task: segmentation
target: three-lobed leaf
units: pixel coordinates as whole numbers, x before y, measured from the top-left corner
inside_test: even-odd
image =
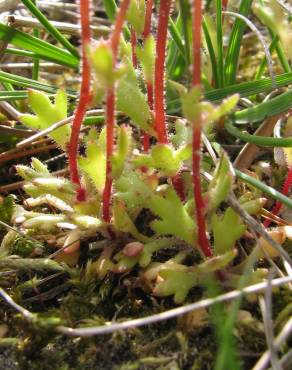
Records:
[[[38,130],[43,130],[48,128],[52,125],[67,118],[67,96],[65,90],[61,89],[57,93],[54,101],[56,102],[52,103],[49,97],[44,93],[39,91],[33,90],[28,90],[28,100],[29,104],[35,115],[27,114],[23,114],[20,116],[20,120],[22,123],[30,128]],[[63,125],[49,134],[63,150],[65,150],[70,138],[71,130],[68,125]]]

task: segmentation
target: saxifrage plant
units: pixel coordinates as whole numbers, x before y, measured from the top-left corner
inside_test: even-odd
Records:
[[[18,174],[26,181],[24,189],[29,196],[22,206],[15,205],[12,220],[25,233],[47,243],[54,236],[55,244],[64,248],[64,260],[72,264],[78,261],[80,241],[96,235],[109,242],[93,265],[99,278],[103,279],[109,273],[123,273],[139,265],[140,280],[158,296],[174,295],[175,302],[182,302],[192,287],[202,283],[209,274],[216,273],[223,281],[227,279],[229,285],[236,284],[242,265],[233,274],[231,264],[236,255],[235,245],[246,230],[242,218],[224,203],[234,184],[234,173],[227,154],[217,146],[220,158],[212,169],[213,175],[209,184],[202,176],[205,167],[210,166],[206,157],[202,156],[202,135],[212,138],[216,122],[233,114],[239,99],[237,94],[232,95],[217,106],[203,99],[201,60],[203,10],[201,1],[192,0],[190,9],[192,13],[191,31],[192,41],[190,84],[186,87],[174,81],[169,81],[171,86],[180,95],[182,116],[174,121],[166,114],[165,99],[167,74],[165,67],[168,25],[175,2],[170,0],[159,2],[158,13],[158,25],[156,38],[151,26],[152,1],[121,0],[111,34],[107,40],[100,40],[96,43],[91,42],[89,10],[90,1],[80,0],[82,53],[80,98],[76,108],[71,130],[67,125],[58,129],[50,135],[68,155],[71,180],[51,175],[46,166],[36,159],[32,159],[32,167],[17,165]],[[29,104],[35,115],[23,115],[19,118],[26,125],[40,130],[67,116],[66,94],[63,90],[58,91],[54,105],[44,93],[32,89],[29,93]],[[87,109],[95,105],[103,105],[105,109],[105,126],[101,129],[93,128],[82,137],[86,154],[79,154],[80,131]],[[241,206],[251,214],[259,214],[265,201],[258,195],[251,192],[241,202]],[[175,251],[174,255],[163,262],[155,261],[155,254],[162,250]],[[202,260],[197,264],[187,262],[187,257],[196,255],[198,250]],[[150,221],[143,229],[139,223],[139,216],[144,213]],[[127,20],[130,27],[130,41],[122,32]],[[225,9],[228,2],[222,2],[221,6]],[[39,111],[40,104],[47,109]],[[118,110],[120,117],[117,123],[116,116]],[[141,38],[141,43],[137,43],[137,37]]]

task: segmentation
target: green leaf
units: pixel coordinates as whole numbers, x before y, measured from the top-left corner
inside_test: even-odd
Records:
[[[113,207],[114,223],[115,226],[117,230],[127,233],[129,233],[138,240],[142,242],[146,242],[149,241],[149,238],[139,233],[134,223],[131,219],[127,212],[125,205],[125,204],[117,199],[115,199]]]
[[[155,136],[155,131],[149,123],[151,120],[150,109],[147,103],[146,98],[139,87],[137,78],[134,69],[129,61],[127,61],[127,72],[125,76],[119,81],[117,91],[117,109],[124,113],[132,119],[134,124],[148,133]]]
[[[114,179],[116,179],[120,177],[124,169],[126,162],[126,160],[129,155],[131,151],[132,144],[131,140],[132,136],[132,131],[131,127],[126,125],[121,125],[123,126],[118,127],[117,141],[116,150],[112,156],[111,160],[112,166],[112,175]]]
[[[215,210],[226,198],[231,188],[233,181],[234,176],[231,170],[231,166],[227,154],[223,151],[220,160],[215,170],[214,176],[212,180],[209,185],[208,192],[208,207],[209,211]]]
[[[117,197],[124,200],[129,208],[142,207],[150,209],[159,219],[152,221],[150,225],[155,232],[160,235],[173,235],[183,240],[191,245],[196,246],[197,234],[196,226],[193,219],[189,214],[187,210],[187,206],[184,205],[172,187],[167,187],[163,196],[155,193],[137,174],[132,172],[123,177],[115,183],[118,190]]]
[[[64,119],[67,117],[67,98],[66,94],[64,90],[60,89],[56,94],[55,103],[53,104],[45,93],[33,90],[29,90],[28,95],[29,104],[36,115],[32,115],[26,114],[20,116],[20,121],[25,125],[33,129],[42,130],[50,127],[51,125]],[[65,125],[51,132],[50,136],[55,140],[57,144],[61,146],[63,150],[66,150],[66,146],[69,141],[70,136],[71,132],[69,125]]]
[[[153,194],[148,201],[149,203],[148,209],[149,207],[153,213],[160,217],[160,220],[153,220],[150,225],[155,232],[161,235],[174,235],[178,237],[191,245],[196,246],[196,226],[192,217],[187,212],[186,208],[174,190],[169,187],[166,191],[164,197]]]
[[[175,303],[182,303],[185,299],[190,289],[198,284],[197,274],[193,272],[187,271],[178,271],[171,269],[164,269],[159,272],[159,276],[164,279],[156,285],[153,293],[158,296],[165,296],[174,295],[174,299]]]
[[[230,249],[234,247],[235,242],[245,233],[246,227],[243,223],[239,215],[229,207],[225,212],[223,216],[218,216],[217,214],[213,214],[211,218],[211,226],[213,231],[214,239],[214,250],[216,255],[220,255],[230,251]]]
[[[110,46],[103,41],[100,41],[98,45],[93,48],[89,49],[89,54],[93,69],[94,70],[98,85],[98,87],[105,90],[113,86],[116,79],[114,72],[114,64],[113,55]]]
[[[140,154],[135,157],[134,162],[135,167],[141,167],[145,166],[147,167],[156,169],[163,172],[166,176],[174,176],[179,170],[181,166],[181,160],[179,156],[176,152],[170,145],[166,144],[158,144],[151,147],[151,150],[149,154]]]
[[[145,41],[144,43],[144,47],[138,46],[136,50],[137,57],[141,64],[144,73],[145,81],[152,84],[153,82],[154,77],[155,59],[155,53],[156,55],[155,46],[155,40],[153,36],[154,35],[149,35]]]
[[[127,19],[130,24],[131,24],[135,31],[138,35],[141,35],[144,29],[145,21],[145,0],[131,0],[128,8],[127,15]]]
[[[237,254],[237,253],[235,249],[231,250],[230,250],[223,254],[214,256],[214,257],[208,259],[194,268],[198,271],[198,273],[199,277],[203,275],[204,274],[209,274],[216,271],[220,270],[226,267],[229,263],[233,261]]]
[[[1,221],[8,224],[10,223],[14,208],[15,200],[15,196],[13,195],[9,195],[4,198],[0,197],[0,221]],[[1,226],[0,224],[0,231],[3,227],[2,224]]]
[[[89,177],[93,182],[98,192],[101,194],[104,188],[105,181],[106,175],[106,155],[105,148],[106,132],[105,127],[101,132],[99,136],[94,128],[90,130],[88,135],[86,139],[87,142],[86,147],[86,157],[79,158],[78,162],[80,167]]]

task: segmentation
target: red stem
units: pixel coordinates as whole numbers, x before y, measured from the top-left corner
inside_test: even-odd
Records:
[[[201,155],[200,151],[201,147],[201,129],[202,119],[200,115],[197,121],[193,123],[193,146],[192,161],[193,179],[194,197],[196,208],[196,219],[198,230],[198,243],[203,253],[207,257],[211,257],[212,255],[210,245],[206,233],[206,228],[204,216],[205,216],[205,206],[202,194],[201,184],[200,167]],[[201,40],[202,14],[202,0],[193,0],[192,6],[193,14],[192,24],[193,44],[193,70],[192,81],[194,86],[201,86],[201,52],[200,54]]]
[[[115,107],[115,88],[113,87],[108,90],[107,94],[106,105],[106,120],[107,124],[106,143],[106,178],[105,185],[103,193],[103,218],[105,222],[110,222],[110,214],[111,192],[113,179],[112,178],[111,157],[113,153],[114,143],[114,135],[115,113],[114,115]],[[120,8],[118,13],[116,19],[112,35],[111,36],[110,43],[113,55],[114,65],[116,64],[118,55],[118,49],[119,45],[120,37],[125,19],[130,0],[122,0],[120,3]]]
[[[72,131],[70,139],[68,156],[69,158],[69,164],[72,182],[77,185],[77,201],[86,201],[86,190],[82,187],[79,175],[77,160],[79,135],[81,126],[86,113],[86,109],[91,100],[90,91],[90,65],[87,56],[87,49],[90,42],[90,30],[89,7],[89,0],[80,0],[81,33],[82,47],[82,71],[81,78],[80,97],[72,124]]]
[[[146,5],[145,22],[143,34],[143,36],[144,42],[147,38],[151,33],[152,7],[153,9],[153,0],[148,0]],[[147,88],[147,94],[148,104],[150,108],[151,112],[153,109],[153,85],[152,81],[148,81],[146,82]],[[146,133],[144,131],[143,136],[143,149],[146,154],[149,150],[150,146],[150,136]]]
[[[228,5],[228,0],[222,0],[222,7],[224,11],[225,11]]]
[[[152,16],[153,0],[147,0],[146,8],[145,19],[145,23],[144,27],[143,36],[144,40],[150,35],[151,31],[151,24]]]
[[[292,185],[292,165],[289,169],[287,176],[284,182],[282,190],[282,194],[287,195],[288,195],[290,189]],[[277,216],[282,206],[282,203],[279,201],[277,201],[271,212],[273,215]],[[269,226],[271,222],[269,219],[266,219],[264,223],[265,228],[266,227],[270,227]]]
[[[134,29],[131,29],[131,39],[132,57],[132,62],[135,69],[136,69],[138,64],[137,61],[136,49],[137,47],[137,35]]]
[[[165,57],[167,36],[168,22],[172,0],[164,0],[160,2],[159,15],[157,35],[156,48],[155,78],[154,89],[154,100],[155,122],[155,126],[157,134],[157,138],[159,143],[168,143],[168,138],[167,134],[165,118],[164,95],[164,82]]]

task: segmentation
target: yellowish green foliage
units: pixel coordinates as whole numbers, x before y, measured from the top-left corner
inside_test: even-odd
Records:
[[[130,3],[127,13],[127,18],[129,22],[132,26],[135,31],[138,35],[141,35],[144,29],[145,19],[145,0],[131,0]]]
[[[78,161],[80,167],[87,175],[93,182],[98,192],[101,194],[103,190],[105,182],[106,172],[106,154],[105,149],[106,131],[104,127],[99,135],[95,129],[91,129],[86,139],[86,157],[80,157]]]
[[[20,116],[20,120],[23,124],[32,129],[37,130],[43,130],[50,127],[51,125],[67,118],[67,98],[65,90],[61,89],[56,93],[54,104],[50,99],[45,93],[39,91],[33,90],[28,90],[28,101],[31,108],[35,115],[27,114],[23,114]],[[63,150],[65,150],[70,138],[71,130],[69,125],[63,125],[63,126],[53,131],[50,135]]]
[[[149,107],[145,96],[142,92],[139,86],[138,80],[134,69],[129,60],[125,60],[124,62],[127,66],[127,72],[119,82],[117,88],[117,109],[124,113],[132,119],[132,123],[141,128],[145,131],[155,136],[155,132],[151,125],[151,116]]]

